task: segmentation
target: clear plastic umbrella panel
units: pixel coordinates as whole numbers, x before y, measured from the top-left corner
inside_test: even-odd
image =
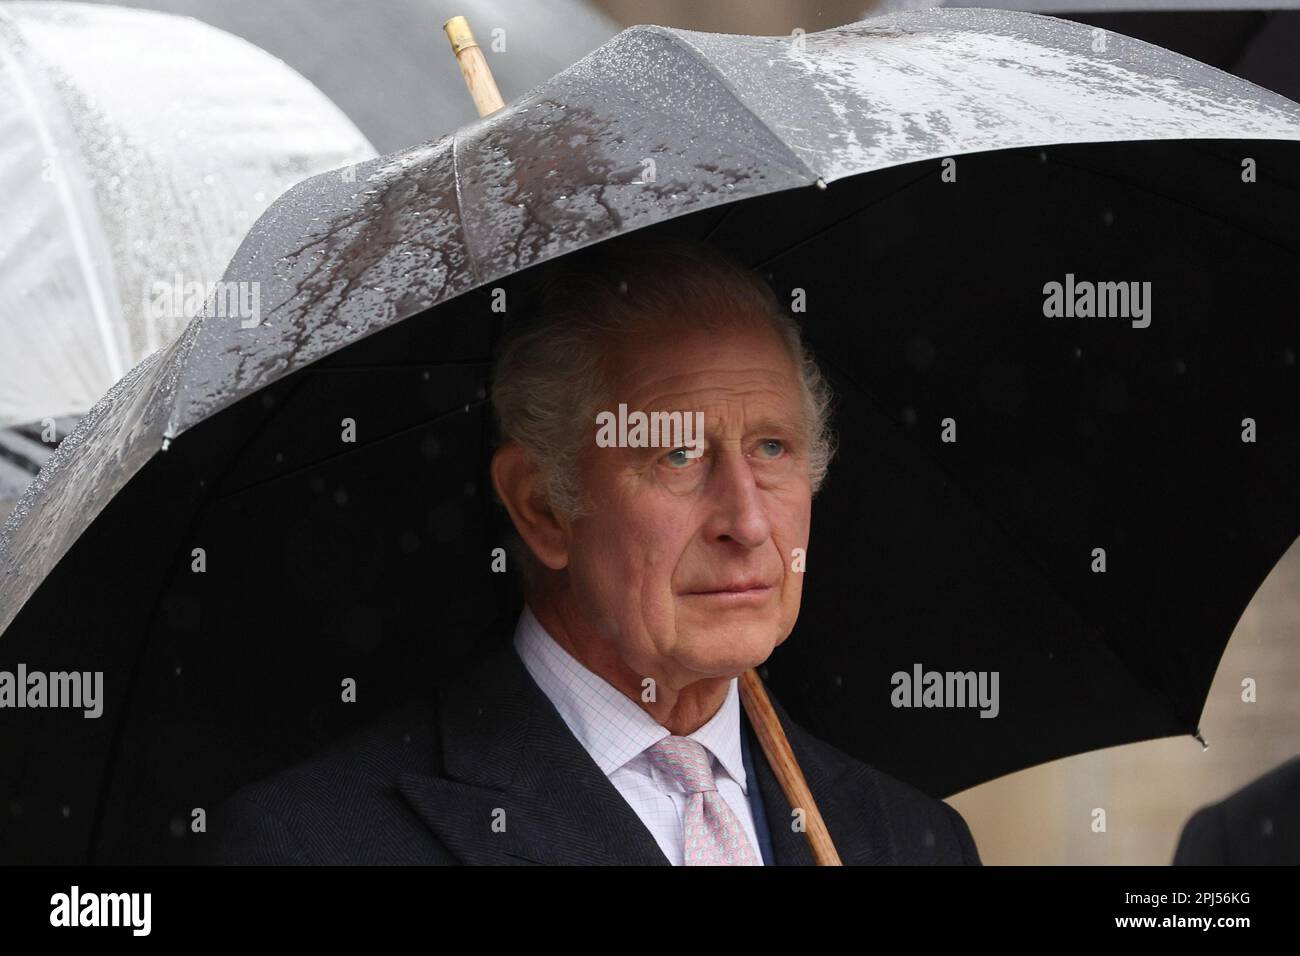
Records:
[[[82,414],[141,359],[172,342],[203,301],[249,228],[282,191],[311,175],[371,158],[375,151],[349,120],[307,80],[248,42],[184,17],[105,6],[34,2],[0,4],[0,266],[0,427]]]

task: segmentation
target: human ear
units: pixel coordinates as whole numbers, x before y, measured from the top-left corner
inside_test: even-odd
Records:
[[[539,470],[524,448],[516,442],[510,441],[497,448],[491,463],[491,478],[497,495],[506,508],[517,532],[539,561],[552,570],[560,570],[568,565],[569,523],[556,514],[541,492]]]

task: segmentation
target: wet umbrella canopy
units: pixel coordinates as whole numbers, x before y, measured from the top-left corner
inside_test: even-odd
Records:
[[[803,610],[794,633],[769,661],[766,676],[792,717],[828,742],[939,795],[1045,760],[1123,741],[1193,732],[1219,655],[1254,589],[1299,530],[1295,343],[1283,285],[1295,271],[1300,106],[1209,68],[1115,34],[1095,53],[1091,29],[1048,18],[981,11],[929,11],[882,18],[793,40],[634,28],[503,110],[440,141],[296,186],[256,225],[225,278],[262,283],[262,315],[196,320],[175,344],[131,371],[65,441],[11,518],[0,556],[0,668],[104,671],[103,718],[46,709],[16,711],[0,747],[3,848],[18,858],[145,861],[186,857],[190,815],[422,689],[516,614],[515,576],[492,573],[491,551],[505,540],[487,485],[489,361],[506,314],[492,311],[493,288],[523,292],[535,266],[642,229],[708,238],[761,270],[792,303],[837,391],[840,455],[815,506]],[[921,670],[999,673],[999,712],[895,706],[893,675]],[[1085,315],[1076,292],[1097,281],[1135,282],[1146,314]],[[1076,306],[1051,315],[1049,283]],[[343,680],[356,680],[357,704],[338,706]],[[1258,440],[1242,442],[1245,418],[1257,422]]]
[[[0,6],[0,263],[0,427],[83,413],[137,362],[172,341],[195,311],[184,308],[192,293],[167,295],[174,287],[205,288],[216,281],[252,224],[286,188],[312,175],[372,158],[376,152],[351,122],[307,80],[253,45],[188,18],[81,4],[33,2]]]

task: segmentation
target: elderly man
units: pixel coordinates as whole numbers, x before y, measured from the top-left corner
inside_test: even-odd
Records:
[[[513,329],[498,357],[492,391],[500,438],[491,466],[493,485],[515,531],[509,550],[523,575],[525,603],[513,635],[427,700],[415,702],[315,759],[241,791],[217,814],[206,859],[222,862],[402,863],[805,864],[812,860],[802,829],[803,808],[789,806],[740,706],[737,675],[766,660],[794,628],[802,597],[801,555],[809,546],[811,503],[832,458],[828,390],[792,321],[760,278],[703,246],[659,242],[596,250],[552,271],[534,318]],[[979,863],[969,829],[955,810],[819,741],[795,724],[773,703],[842,861],[849,863]]]

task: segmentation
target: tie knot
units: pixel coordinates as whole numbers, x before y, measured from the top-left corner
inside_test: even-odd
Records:
[[[668,735],[647,750],[653,762],[676,779],[685,791],[690,794],[716,790],[709,751],[701,744],[687,737]]]

